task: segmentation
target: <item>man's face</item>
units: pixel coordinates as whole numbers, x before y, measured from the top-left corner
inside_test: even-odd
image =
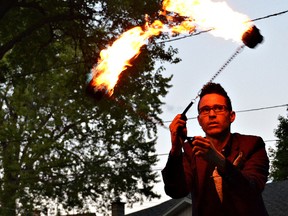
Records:
[[[214,93],[212,94],[208,94],[202,97],[199,103],[199,110],[198,121],[203,130],[206,134],[206,136],[214,137],[218,137],[222,135],[224,135],[230,132],[230,126],[233,121],[234,121],[235,117],[235,112],[231,111],[228,110],[226,102],[225,97]]]

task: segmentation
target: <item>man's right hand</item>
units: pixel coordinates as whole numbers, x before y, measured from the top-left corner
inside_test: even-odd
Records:
[[[173,120],[170,125],[169,127],[171,136],[171,140],[172,146],[170,154],[174,156],[178,156],[181,154],[181,150],[184,142],[185,137],[187,137],[187,132],[186,123],[187,117],[183,118],[184,117],[180,114],[178,114]]]

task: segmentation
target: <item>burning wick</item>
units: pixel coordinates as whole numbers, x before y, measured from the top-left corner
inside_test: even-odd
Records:
[[[96,91],[95,88],[93,86],[93,80],[91,80],[88,85],[87,84],[86,91],[87,95],[94,99],[98,101],[102,99],[104,97],[102,96],[108,95],[108,89],[104,87],[100,88],[99,87]]]
[[[256,44],[262,43],[263,39],[263,37],[260,33],[259,29],[255,26],[253,26],[245,32],[242,36],[242,40],[245,45],[250,48],[254,48],[258,45]]]
[[[90,97],[96,100],[97,101],[101,100],[104,96],[108,95],[108,89],[104,86],[97,86],[97,89],[93,84],[93,75],[92,71],[88,74],[87,75],[87,79],[86,94]]]

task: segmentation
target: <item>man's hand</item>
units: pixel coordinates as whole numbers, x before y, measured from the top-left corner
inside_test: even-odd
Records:
[[[187,136],[187,132],[186,123],[187,118],[182,118],[184,117],[180,114],[178,114],[171,123],[169,127],[171,136],[171,140],[172,146],[170,154],[174,156],[178,156],[181,154],[181,150],[184,142],[185,137]]]
[[[192,152],[193,153],[197,156],[199,156],[201,157],[209,163],[215,165],[213,166],[217,166],[221,171],[221,169],[223,170],[225,166],[225,158],[221,153],[217,151],[214,145],[207,139],[200,136],[196,136],[195,135],[194,140],[192,143],[193,147]]]

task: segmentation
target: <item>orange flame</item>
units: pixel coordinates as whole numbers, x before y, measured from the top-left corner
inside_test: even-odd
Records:
[[[215,36],[233,40],[237,42],[241,42],[242,34],[246,31],[251,27],[251,23],[249,23],[249,17],[243,14],[234,11],[228,6],[226,2],[222,1],[217,2],[210,0],[164,0],[162,4],[163,4],[163,9],[172,12],[176,13],[182,16],[189,17],[193,20],[195,24],[199,29],[203,30],[214,29],[210,33]]]
[[[92,81],[90,82],[95,92],[105,90],[108,95],[112,95],[120,73],[126,69],[130,65],[129,61],[135,58],[139,55],[141,47],[146,44],[147,41],[150,37],[159,35],[162,32],[182,33],[193,32],[197,26],[200,30],[207,30],[212,29],[214,30],[209,32],[215,36],[240,42],[243,33],[249,29],[251,25],[247,16],[234,11],[224,2],[214,2],[211,0],[163,0],[161,15],[165,16],[169,25],[165,26],[161,21],[157,20],[150,24],[146,23],[144,29],[138,26],[131,29],[125,32],[110,46],[100,52],[100,58],[96,66],[92,70]],[[166,15],[166,11],[179,15],[185,19],[178,25],[173,24],[173,16]]]
[[[146,42],[150,37],[158,35],[162,32],[163,25],[160,21],[156,20],[150,25],[146,24],[144,31],[141,27],[135,27],[123,33],[120,38],[115,41],[111,46],[105,49],[100,52],[100,58],[97,65],[92,70],[92,85],[95,91],[99,90],[106,89],[108,95],[113,95],[113,89],[117,82],[119,74],[129,66],[130,66],[129,61],[139,55],[140,49]]]

